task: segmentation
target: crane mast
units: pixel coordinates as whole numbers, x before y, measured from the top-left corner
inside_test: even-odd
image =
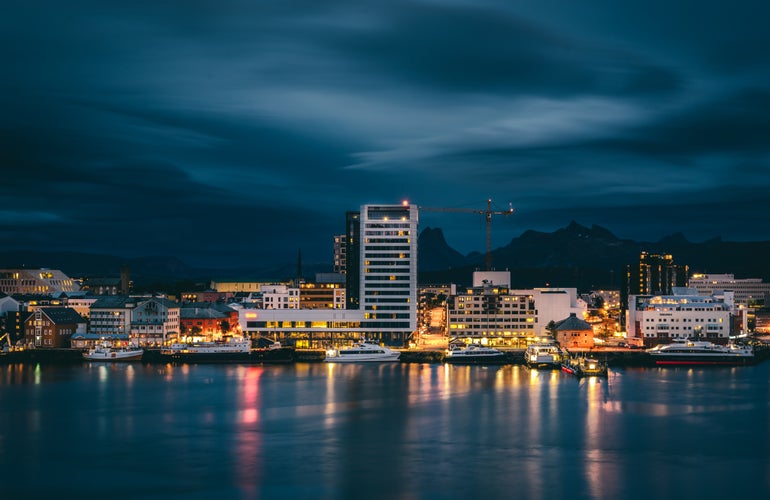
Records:
[[[443,212],[453,212],[476,213],[485,215],[486,225],[486,270],[491,272],[491,231],[492,215],[510,216],[514,211],[511,203],[507,210],[492,210],[492,201],[490,197],[487,201],[487,206],[486,210],[455,208],[420,207],[417,207],[421,210]]]

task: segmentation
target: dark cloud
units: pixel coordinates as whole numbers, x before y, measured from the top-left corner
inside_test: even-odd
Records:
[[[755,2],[688,2],[587,0],[579,3],[555,0],[517,4],[492,1],[293,2],[211,1],[41,1],[6,1],[0,9],[0,53],[7,69],[0,84],[0,167],[3,171],[0,237],[7,248],[51,247],[136,255],[168,253],[199,263],[238,263],[294,257],[300,247],[306,259],[331,261],[331,237],[344,229],[344,213],[365,203],[398,202],[406,197],[421,206],[483,207],[488,196],[504,207],[511,201],[518,212],[494,225],[495,245],[502,245],[526,229],[552,230],[573,220],[601,224],[627,237],[652,239],[682,230],[690,238],[768,239],[768,227],[757,214],[766,213],[770,125],[770,35],[765,27],[769,7]],[[424,224],[443,227],[450,243],[464,252],[484,249],[484,224],[473,215],[423,213]]]

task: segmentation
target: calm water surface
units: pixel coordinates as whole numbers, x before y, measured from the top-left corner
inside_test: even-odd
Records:
[[[299,364],[287,366],[101,364],[0,366],[0,498],[391,498],[398,499],[515,498],[538,499],[565,498],[725,498],[770,497],[770,362],[753,367],[698,369],[612,369],[609,379],[578,379],[558,372],[530,371],[521,366],[469,367],[391,363],[376,365]]]

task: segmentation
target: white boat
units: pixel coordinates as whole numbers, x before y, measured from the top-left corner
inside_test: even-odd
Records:
[[[503,362],[505,357],[503,352],[496,349],[475,344],[471,344],[466,347],[462,348],[454,346],[447,351],[445,358],[446,363],[459,364],[484,364],[499,363]]]
[[[397,361],[400,355],[400,352],[379,345],[372,341],[363,340],[353,344],[353,346],[348,348],[334,349],[327,351],[325,362],[335,362],[339,363],[350,362],[380,362]]]
[[[753,347],[746,345],[739,345],[731,343],[725,346],[715,344],[707,341],[688,340],[676,340],[670,344],[658,345],[646,351],[657,365],[731,365],[748,364],[754,361]]]
[[[136,347],[113,347],[106,345],[100,345],[102,346],[97,346],[83,353],[83,357],[88,360],[95,361],[134,361],[141,360],[144,352],[143,349]]]
[[[533,343],[528,346],[525,355],[525,362],[527,366],[537,368],[549,368],[553,369],[560,368],[561,363],[564,359],[564,355],[559,346],[553,343]]]
[[[160,351],[161,355],[176,361],[236,361],[249,359],[251,352],[251,340],[244,337],[231,337],[220,341],[210,341],[186,343],[182,342],[173,343],[168,347]]]

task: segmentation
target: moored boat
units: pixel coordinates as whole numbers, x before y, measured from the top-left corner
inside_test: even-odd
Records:
[[[471,344],[463,348],[457,347],[450,348],[447,352],[445,358],[445,362],[453,364],[492,364],[504,362],[505,357],[503,352],[496,349],[475,344]]]
[[[597,377],[604,377],[608,376],[608,370],[607,363],[594,357],[578,356],[570,356],[565,358],[561,365],[561,371],[580,377],[594,376]]]
[[[380,362],[397,361],[400,355],[399,351],[394,350],[379,345],[373,341],[361,340],[360,342],[354,343],[352,347],[347,348],[333,349],[327,351],[325,361],[341,363],[350,362]]]
[[[533,343],[528,346],[525,355],[525,362],[527,366],[533,368],[558,369],[561,365],[564,356],[558,345],[554,343]]]
[[[749,364],[755,361],[753,349],[750,345],[740,345],[731,343],[725,346],[706,341],[688,340],[677,340],[669,344],[661,344],[646,351],[654,361],[656,365],[734,365]]]
[[[107,345],[100,345],[83,352],[83,358],[92,361],[136,361],[141,360],[144,353],[144,350],[140,348],[131,346],[127,347],[114,347]]]
[[[251,352],[251,340],[244,337],[229,337],[223,340],[200,342],[185,343],[181,342],[177,343],[173,343],[168,347],[160,351],[161,356],[172,361],[187,362],[244,362],[249,361]]]

